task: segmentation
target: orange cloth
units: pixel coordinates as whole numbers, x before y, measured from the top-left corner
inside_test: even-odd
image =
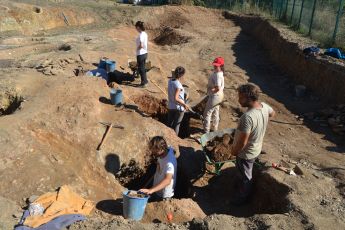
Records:
[[[43,224],[47,223],[53,219],[62,215],[71,214],[80,214],[85,216],[89,215],[93,208],[94,208],[94,204],[90,201],[83,198],[77,194],[72,191],[69,186],[64,185],[56,192],[50,192],[43,195],[36,199],[33,203],[39,203],[44,207],[44,211],[43,215],[39,216],[30,216],[25,219],[24,225],[29,227],[36,228]]]

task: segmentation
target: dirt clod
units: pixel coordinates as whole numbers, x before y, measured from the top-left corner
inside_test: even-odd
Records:
[[[225,134],[224,136],[215,138],[207,144],[206,149],[211,157],[215,162],[219,162],[229,160],[232,158],[231,153],[231,149],[234,139],[234,134],[230,135],[229,134]]]

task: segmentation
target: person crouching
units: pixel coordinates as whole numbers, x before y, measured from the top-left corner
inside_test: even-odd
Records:
[[[176,183],[177,167],[177,161],[174,154],[174,150],[172,147],[168,147],[167,143],[162,136],[155,136],[150,140],[149,144],[149,148],[151,152],[157,160],[157,165],[156,170],[154,176],[153,184],[152,188],[148,189],[144,188],[139,190],[140,192],[151,195],[152,201],[157,201],[172,198],[174,195],[174,191]]]

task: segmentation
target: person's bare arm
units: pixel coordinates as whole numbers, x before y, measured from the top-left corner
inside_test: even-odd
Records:
[[[173,174],[167,173],[164,179],[158,184],[150,189],[140,189],[139,191],[146,194],[152,194],[163,189],[168,186],[171,182],[172,180]]]
[[[275,116],[276,113],[273,109],[271,113],[269,113],[269,117],[272,118]]]
[[[210,90],[214,93],[216,93],[220,90],[219,86],[215,86],[215,87]]]
[[[175,101],[182,105],[187,111],[188,109],[188,107],[182,99],[180,98],[179,97],[181,91],[182,90],[178,88],[177,90],[176,88],[175,95]]]
[[[143,48],[144,46],[142,42],[141,41],[137,49],[139,50]]]
[[[249,137],[250,134],[239,131],[236,143],[233,145],[231,154],[235,156],[237,156],[241,151],[247,145]]]

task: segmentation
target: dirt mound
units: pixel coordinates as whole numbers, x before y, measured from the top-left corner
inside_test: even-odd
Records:
[[[167,216],[169,213],[172,214],[172,218],[171,222],[175,223],[179,223],[183,222],[190,221],[195,218],[203,218],[206,216],[197,203],[191,199],[171,199],[173,200],[166,201],[149,203],[147,206],[145,216],[143,221],[148,222],[153,222],[153,221],[166,223],[170,221],[168,221]]]
[[[134,98],[133,101],[138,105],[140,110],[144,113],[162,122],[166,119],[168,111],[167,106],[167,100],[163,99],[159,99],[152,96],[146,94],[146,95]]]
[[[207,153],[211,158],[213,160],[216,162],[226,161],[231,159],[231,150],[232,144],[234,140],[234,133],[231,135],[225,134],[225,135],[221,137],[217,137],[208,143],[206,147]]]
[[[79,9],[73,9],[73,7],[63,8],[65,7],[51,6],[46,7],[34,6],[29,4],[19,3],[11,3],[0,7],[4,9],[0,15],[0,19],[3,23],[0,29],[0,32],[9,31],[16,31],[20,33],[27,34],[33,34],[38,31],[51,29],[59,27],[68,26],[84,25],[92,23],[95,21],[95,15],[91,12]]]
[[[157,36],[155,37],[154,41],[156,44],[164,46],[165,45],[180,45],[186,43],[188,43],[191,38],[192,37],[185,36],[180,34],[179,32],[172,28],[167,26],[165,26],[160,29]]]

